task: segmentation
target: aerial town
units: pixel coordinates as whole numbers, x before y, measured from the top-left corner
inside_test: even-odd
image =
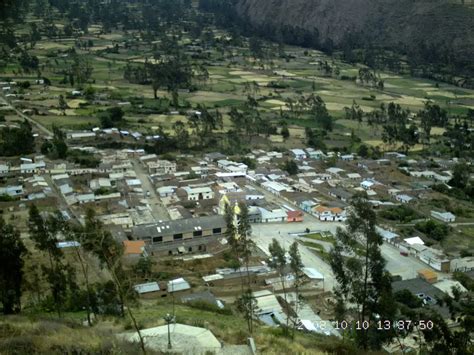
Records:
[[[1,286],[0,353],[202,354],[385,353],[469,354],[473,350],[474,234],[474,89],[440,79],[422,78],[389,68],[372,71],[334,51],[288,40],[284,43],[247,34],[243,37],[223,25],[215,1],[124,1],[53,1],[27,0],[3,4],[0,70],[0,230]],[[95,7],[107,9],[115,5],[131,17],[117,18],[97,15]],[[150,26],[162,27],[169,23],[169,34],[159,35]],[[155,22],[146,16],[146,8],[160,14]],[[7,32],[19,43],[10,51]],[[28,8],[21,20],[13,12]],[[200,19],[205,23],[197,30],[194,22]]]

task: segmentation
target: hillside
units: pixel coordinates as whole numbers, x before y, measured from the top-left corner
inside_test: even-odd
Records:
[[[435,63],[443,63],[458,73],[473,73],[472,58],[474,54],[474,11],[472,7],[445,1],[431,0],[414,1],[410,0],[318,0],[311,1],[302,0],[237,0],[235,6],[241,17],[249,19],[252,24],[280,29],[286,26],[302,28],[313,33],[315,28],[319,34],[318,42],[323,46],[330,40],[337,48],[349,42],[354,47],[378,46],[404,54],[409,54],[414,60]]]

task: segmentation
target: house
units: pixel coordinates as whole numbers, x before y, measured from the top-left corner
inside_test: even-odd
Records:
[[[303,222],[304,215],[302,211],[287,211],[287,222],[291,223],[292,222]]]
[[[92,179],[89,184],[90,188],[94,191],[101,189],[110,189],[112,185],[110,179],[106,178],[99,178],[95,179]]]
[[[165,186],[157,188],[157,191],[161,198],[162,197],[169,197],[174,195],[177,188],[177,186]]]
[[[284,210],[280,208],[267,209],[262,207],[256,207],[260,210],[261,218],[261,222],[264,223],[269,223],[284,222],[287,218],[287,212]]]
[[[368,190],[372,188],[375,184],[373,181],[367,180],[365,180],[361,182],[360,185],[364,190]]]
[[[213,190],[209,187],[197,187],[187,186],[183,188],[186,191],[187,195],[187,199],[191,201],[206,200],[214,198],[214,194]]]
[[[307,158],[307,156],[304,150],[300,149],[291,149],[292,154],[293,154],[295,159],[298,160],[302,160]]]
[[[319,220],[324,221],[344,221],[346,218],[346,214],[344,210],[338,207],[328,207],[319,205],[313,209],[313,213]]]
[[[340,158],[341,160],[346,161],[352,161],[354,160],[354,156],[352,154],[348,154],[346,155],[341,155]]]
[[[348,179],[355,180],[361,179],[361,175],[358,173],[348,173],[347,176]]]
[[[20,170],[21,174],[29,174],[41,172],[45,170],[46,166],[47,165],[43,162],[38,162],[36,163],[25,163],[20,165]]]
[[[218,167],[224,170],[225,171],[233,173],[247,173],[248,167],[246,164],[240,163],[235,162],[224,159],[217,161]]]
[[[124,251],[124,256],[129,257],[137,257],[146,256],[147,254],[145,248],[145,242],[141,240],[133,241],[129,240],[125,240],[123,241]]]
[[[92,193],[88,194],[78,194],[76,197],[78,203],[83,204],[93,202],[95,201],[95,195]]]
[[[306,151],[309,158],[317,160],[322,160],[326,158],[326,155],[320,150],[315,150],[312,148],[307,148]]]
[[[161,291],[160,290],[160,288],[158,282],[150,282],[146,283],[135,285],[133,287],[136,292],[140,295],[152,293]]]
[[[311,213],[313,208],[314,207],[318,204],[317,203],[313,201],[309,200],[304,200],[299,203],[299,207],[305,212],[307,213]]]
[[[126,182],[127,186],[132,187],[140,187],[141,185],[142,184],[140,179],[127,179]]]
[[[0,164],[0,176],[3,175],[4,175],[8,174],[9,170],[9,166],[8,165]]]
[[[447,295],[428,281],[421,277],[417,278],[392,282],[392,288],[394,292],[403,290],[407,290],[415,296],[423,301],[423,307],[433,308],[434,310],[445,318],[449,318],[450,314],[449,309],[445,303],[442,307],[435,299],[443,299]]]
[[[191,287],[189,283],[183,278],[179,278],[177,279],[171,280],[167,283],[167,287],[168,293],[180,292],[185,291],[191,289]]]
[[[446,223],[454,222],[456,218],[457,217],[453,214],[449,212],[445,212],[431,211],[431,216]]]
[[[135,226],[132,229],[132,234],[135,238],[145,241],[152,251],[162,252],[166,252],[170,255],[175,254],[182,254],[188,252],[201,251],[205,251],[209,242],[214,241],[225,234],[226,230],[226,222],[223,216],[218,215],[216,216],[209,216],[193,218],[180,219]]]
[[[422,269],[417,272],[419,277],[431,284],[435,283],[438,279],[438,275],[433,271],[429,269]]]
[[[274,181],[270,181],[262,183],[262,187],[263,187],[267,190],[273,194],[278,195],[285,191],[291,191],[291,188],[281,183]]]
[[[375,227],[377,233],[386,241],[399,237],[399,235],[388,230],[382,228],[378,226]]]
[[[325,170],[325,171],[330,174],[338,177],[340,173],[344,172],[344,169],[339,168],[335,167],[331,167]]]
[[[261,212],[259,208],[254,206],[249,206],[248,209],[248,219],[250,223],[262,223],[262,219]]]
[[[75,139],[81,139],[92,138],[96,137],[96,133],[94,132],[72,132],[67,134],[67,138],[70,139],[74,140]]]
[[[18,197],[23,195],[24,194],[23,187],[20,185],[16,186],[14,186],[0,187],[0,196],[2,195],[6,195],[10,197]]]
[[[166,160],[159,160],[157,161],[152,161],[147,163],[148,170],[150,174],[160,174],[158,175],[174,174],[177,170],[177,165],[175,162],[171,162]]]
[[[415,198],[408,195],[404,194],[399,194],[395,196],[395,198],[396,200],[402,203],[408,203],[415,199]]]
[[[221,153],[217,152],[215,152],[213,153],[204,154],[206,155],[204,157],[206,161],[211,162],[223,159],[226,159],[226,156]]]
[[[337,198],[344,202],[347,202],[352,198],[353,194],[343,189],[339,188],[331,188],[329,191],[329,195],[333,197]]]

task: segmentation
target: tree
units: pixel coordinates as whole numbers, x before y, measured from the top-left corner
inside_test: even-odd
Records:
[[[360,145],[357,151],[357,154],[363,158],[367,158],[369,155],[369,149],[367,145],[363,144],[361,145]]]
[[[235,257],[236,265],[240,269],[241,287],[241,295],[238,301],[239,307],[244,313],[247,323],[249,334],[253,334],[253,317],[255,305],[255,300],[253,299],[251,287],[251,279],[249,269],[249,264],[252,251],[254,247],[254,242],[250,239],[251,233],[251,227],[248,214],[248,209],[245,203],[240,203],[232,208],[228,203],[225,208],[225,217],[227,229],[226,233],[228,242]],[[244,281],[241,265],[245,265],[246,275],[246,280]]]
[[[186,127],[182,121],[178,120],[173,125],[173,129],[176,141],[177,147],[181,149],[186,149],[188,148],[189,140],[189,133]]]
[[[451,186],[456,187],[460,189],[465,189],[468,184],[470,177],[470,173],[471,167],[469,166],[465,163],[459,163],[454,166],[452,179],[448,182]]]
[[[249,49],[252,55],[255,59],[260,59],[264,57],[264,53],[263,51],[262,44],[261,40],[257,37],[251,37],[249,40]]]
[[[283,291],[286,311],[287,317],[286,324],[287,329],[289,324],[290,311],[288,305],[286,286],[285,281],[287,276],[286,272],[287,262],[286,255],[286,251],[274,237],[269,247],[270,258],[267,264],[271,267],[276,270],[279,276]]]
[[[177,91],[178,88],[189,88],[191,84],[191,80],[193,76],[192,67],[186,58],[180,55],[176,55],[168,60],[157,64],[146,63],[146,67],[148,75],[151,79],[153,92],[154,92],[154,98],[157,99],[157,92],[160,87],[165,87],[168,92]]]
[[[20,123],[20,128],[4,127],[0,129],[0,156],[13,156],[27,154],[34,152],[34,138],[31,125],[26,119]]]
[[[336,243],[330,254],[330,264],[338,284],[335,288],[337,320],[342,320],[346,312],[346,306],[355,305],[356,320],[361,324],[367,321],[370,326],[366,329],[362,329],[352,333],[355,338],[357,345],[363,349],[380,349],[383,343],[392,339],[394,335],[393,331],[381,332],[376,329],[376,319],[393,320],[396,310],[394,305],[391,287],[391,277],[385,270],[385,261],[381,255],[380,246],[383,242],[381,237],[376,230],[376,215],[365,195],[356,195],[352,201],[345,229],[338,228],[337,232]]]
[[[65,137],[66,138],[64,133],[60,128],[55,125],[53,125],[53,138],[52,143],[56,157],[60,159],[64,159],[67,157],[68,147],[65,141]]]
[[[21,306],[22,285],[24,270],[23,272],[24,261],[23,259],[27,252],[26,248],[20,238],[20,233],[13,225],[5,223],[4,219],[0,217],[0,258],[1,262],[0,267],[0,301],[3,306],[3,314],[10,314],[20,312]]]
[[[154,261],[148,257],[141,257],[138,261],[134,266],[134,270],[140,277],[145,279],[149,277],[150,277],[154,263]]]
[[[309,109],[311,114],[324,130],[328,131],[332,131],[333,127],[333,121],[327,110],[326,105],[323,99],[318,95],[311,94],[306,101],[309,106]]]
[[[295,304],[294,308],[295,318],[293,319],[292,334],[293,339],[298,322],[298,318],[300,295],[300,288],[302,284],[304,275],[303,270],[304,267],[298,247],[298,242],[295,241],[291,244],[288,252],[290,260],[289,266],[294,278],[293,285],[295,292]]]
[[[85,249],[96,255],[102,265],[106,267],[110,274],[118,296],[120,300],[122,317],[126,310],[138,335],[142,352],[146,355],[146,350],[144,340],[137,322],[130,305],[128,305],[128,299],[132,294],[130,282],[128,281],[122,265],[123,248],[121,244],[116,241],[110,232],[104,230],[101,222],[96,219],[94,210],[89,209],[86,213],[86,218],[84,230],[84,237],[83,241]]]
[[[290,137],[290,133],[288,127],[284,126],[283,128],[282,126],[281,133],[282,137],[286,140],[287,139]]]
[[[294,175],[298,174],[299,170],[297,163],[294,160],[290,159],[286,161],[283,167],[283,170],[287,171],[290,175]]]
[[[63,95],[60,95],[58,101],[58,105],[60,110],[62,114],[62,115],[66,115],[65,111],[68,107],[67,103]]]
[[[99,113],[99,118],[101,122],[101,126],[104,128],[110,128],[122,122],[124,118],[124,113],[121,107],[111,107],[106,110]]]
[[[57,236],[62,228],[61,221],[63,217],[55,216],[51,216],[46,219],[41,216],[38,209],[35,205],[31,205],[29,212],[29,226],[30,236],[38,250],[47,254],[49,263],[41,265],[42,272],[50,286],[51,296],[57,311],[59,317],[61,317],[64,305],[66,301],[67,293],[67,274],[68,270],[63,263],[63,253],[57,246],[58,241]]]

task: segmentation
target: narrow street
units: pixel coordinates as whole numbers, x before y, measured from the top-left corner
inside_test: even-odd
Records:
[[[141,182],[144,193],[144,197],[148,202],[151,209],[151,212],[156,221],[170,220],[170,216],[166,208],[157,194],[155,188],[151,182],[149,178],[148,172],[146,172],[140,161],[137,159],[133,159],[132,161],[137,177]]]

